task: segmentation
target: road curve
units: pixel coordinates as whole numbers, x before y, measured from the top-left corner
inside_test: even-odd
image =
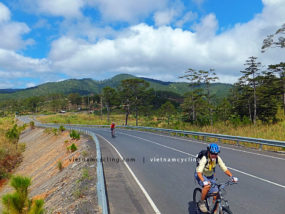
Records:
[[[117,130],[116,138],[111,138],[109,129],[91,128],[85,128],[93,131],[107,140],[113,145],[124,158],[135,159],[135,161],[127,162],[129,166],[149,195],[160,212],[165,214],[182,213],[193,213],[192,193],[197,184],[194,182],[193,175],[195,168],[195,162],[192,161],[194,156],[208,144],[187,139],[167,136],[159,134],[129,130]],[[220,154],[227,166],[231,169],[232,173],[240,179],[239,185],[229,186],[226,197],[229,201],[233,213],[250,214],[284,213],[285,207],[284,199],[285,197],[285,156],[281,154],[252,150],[247,150],[242,148],[222,145]],[[217,173],[217,177],[221,182],[228,179],[218,168]],[[173,162],[175,158],[178,162]],[[170,157],[172,160],[168,162]]]
[[[95,132],[99,137],[101,144],[111,143],[124,158],[135,160],[135,161],[126,162],[138,180],[145,190],[160,213],[170,214],[177,213],[186,213],[193,214],[192,192],[197,185],[194,180],[193,175],[195,168],[195,162],[192,161],[193,157],[202,149],[206,148],[207,143],[200,142],[183,138],[167,136],[162,134],[121,129],[117,131],[116,138],[111,138],[109,129],[87,127],[83,129]],[[253,150],[221,144],[221,151],[220,155],[228,167],[235,176],[239,178],[239,184],[229,187],[226,197],[229,200],[231,209],[233,213],[242,214],[277,214],[284,213],[285,207],[285,155],[271,152]],[[218,168],[217,173],[217,179],[222,182],[228,179]],[[174,160],[175,157],[176,162],[168,162],[169,159]]]

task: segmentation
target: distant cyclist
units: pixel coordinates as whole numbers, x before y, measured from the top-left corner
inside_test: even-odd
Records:
[[[212,143],[207,147],[207,151],[205,151],[205,155],[201,157],[201,158],[195,172],[195,177],[202,189],[201,201],[199,203],[199,209],[203,212],[207,213],[208,211],[207,207],[206,206],[205,199],[208,192],[213,193],[214,193],[218,192],[218,188],[214,186],[215,187],[211,187],[211,183],[215,183],[215,178],[214,180],[215,172],[215,168],[217,163],[227,176],[229,176],[233,182],[237,182],[238,178],[232,176],[232,174],[227,168],[225,164],[221,158],[218,154],[220,151],[218,144]],[[214,197],[214,202],[216,199],[216,197]]]
[[[111,133],[112,137],[115,137],[115,124],[116,123],[112,122],[110,127],[111,129]]]

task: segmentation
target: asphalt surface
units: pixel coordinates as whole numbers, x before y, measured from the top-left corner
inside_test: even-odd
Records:
[[[160,212],[167,214],[180,213],[178,214],[187,213],[194,214],[194,205],[192,199],[193,189],[198,186],[194,179],[194,173],[196,165],[193,158],[199,151],[206,148],[207,143],[200,142],[188,139],[177,137],[172,137],[156,133],[144,132],[129,130],[116,130],[116,138],[112,138],[109,129],[97,128],[85,128],[95,132],[98,136],[102,136],[105,139],[99,138],[101,146],[108,147],[112,147],[105,140],[109,141],[125,159],[133,159],[126,162],[142,185]],[[221,144],[221,157],[232,172],[234,176],[239,177],[239,183],[228,187],[226,197],[229,201],[230,207],[233,213],[242,214],[275,214],[285,213],[285,155],[271,152],[259,151]],[[223,182],[229,178],[219,169],[216,170],[218,181]],[[170,158],[172,162],[168,162]]]
[[[161,213],[169,214],[178,213],[194,213],[192,198],[193,191],[197,184],[194,180],[194,173],[196,165],[192,158],[201,150],[205,149],[207,144],[187,139],[145,132],[126,130],[116,130],[116,138],[111,138],[110,129],[101,129],[87,128],[109,141],[120,153],[126,159],[135,159],[135,161],[126,161],[153,201]],[[285,205],[284,201],[285,197],[285,155],[269,152],[251,150],[238,147],[229,146],[222,144],[220,155],[235,177],[239,177],[239,183],[228,187],[226,197],[229,201],[230,206],[233,213],[248,214],[276,214],[285,213]],[[222,182],[227,181],[228,177],[219,169],[216,169],[218,181]],[[107,144],[102,139],[101,144]],[[171,162],[168,162],[170,157]]]

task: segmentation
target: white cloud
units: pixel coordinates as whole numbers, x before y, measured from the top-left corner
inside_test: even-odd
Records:
[[[200,6],[206,1],[204,0],[191,0],[199,6]]]
[[[33,42],[32,40],[28,40],[24,41],[22,38],[22,35],[28,33],[30,30],[28,26],[24,23],[10,21],[10,11],[4,4],[0,2],[0,33],[1,37],[0,42],[0,49],[17,50],[23,48],[27,45],[31,44]]]
[[[43,0],[38,0],[38,3],[39,9],[41,12],[57,16],[72,17],[81,17],[81,15],[82,15],[80,10],[84,5],[84,1],[82,0],[47,0],[49,1]]]
[[[32,73],[43,72],[48,72],[50,71],[49,66],[50,66],[50,62],[48,60],[44,59],[36,59],[28,57],[25,57],[12,51],[8,50],[0,49],[0,64],[1,68],[7,72],[11,72],[12,75],[15,72],[28,72]]]
[[[98,40],[106,38],[106,37],[111,38],[115,37],[119,33],[113,29],[109,26],[100,27],[96,27],[91,21],[91,20],[87,18],[84,18],[79,21],[81,22],[73,22],[69,20],[66,20],[62,22],[61,27],[61,31],[66,32],[65,35],[69,37],[78,38],[87,38],[87,40],[91,42],[95,42]]]
[[[33,26],[33,28],[41,28],[50,29],[51,27],[51,26],[47,19],[39,19]]]
[[[104,19],[104,20],[113,21],[124,21],[132,23],[137,22],[139,18],[148,16],[151,13],[157,10],[164,9],[167,5],[168,0],[154,0],[156,1],[150,0],[119,0],[121,1],[115,0],[98,0],[94,3],[99,9]]]
[[[171,10],[160,11],[156,12],[154,16],[155,25],[158,26],[167,25],[171,24],[174,19],[178,14],[178,11],[174,9],[169,9]]]
[[[264,55],[260,51],[263,39],[269,34],[274,33],[283,23],[285,19],[285,1],[262,0],[265,6],[262,13],[256,15],[249,23],[237,24],[232,28],[217,35],[218,22],[214,14],[209,14],[202,18],[200,22],[194,25],[195,32],[164,26],[170,22],[175,22],[175,16],[166,16],[157,21],[158,27],[149,26],[143,23],[132,26],[115,35],[114,29],[106,28],[98,28],[82,17],[80,24],[71,24],[67,20],[62,24],[65,34],[51,43],[51,49],[47,59],[35,59],[23,56],[14,51],[27,43],[20,38],[23,33],[29,32],[29,28],[25,24],[9,22],[0,26],[0,31],[14,42],[0,40],[0,66],[2,70],[1,77],[11,79],[23,76],[44,76],[51,81],[56,73],[65,73],[67,77],[90,77],[98,80],[102,76],[109,77],[117,73],[126,73],[169,81],[180,81],[177,77],[182,75],[188,68],[205,69],[215,68],[217,74],[220,78],[219,82],[234,82],[240,75],[240,70],[244,68],[244,62],[250,56],[257,56],[265,64],[278,63],[284,59],[284,49],[269,49]],[[161,11],[167,11],[164,7],[165,1],[136,1],[139,5],[134,6],[133,2],[124,0],[120,2],[113,0],[106,1],[98,0],[96,6],[100,7],[104,18],[111,20],[119,20],[131,22],[138,17],[144,16],[150,12]],[[188,19],[186,15],[176,22],[177,26],[181,26],[188,21],[195,18],[195,14],[189,14]],[[82,8],[79,4],[73,8],[77,8],[73,14],[77,13]],[[7,30],[12,23],[16,26]],[[111,34],[111,38],[105,36]]]
[[[191,12],[187,12],[181,19],[177,21],[175,25],[178,27],[181,27],[179,28],[183,27],[184,24],[195,20],[195,18],[196,20],[198,16],[197,13],[194,13],[190,11]]]
[[[198,36],[200,40],[204,40],[206,41],[212,38],[216,35],[216,32],[218,28],[218,22],[215,15],[211,13],[204,17],[201,21],[202,22],[193,26],[194,30],[196,30],[197,36]]]
[[[20,1],[19,2],[19,6],[23,8],[25,10],[35,14],[42,14],[54,16],[61,16],[67,18],[82,18],[82,14],[81,9],[85,6],[87,2],[86,1],[88,0],[22,0]]]
[[[26,84],[27,89],[28,88],[35,87],[37,85],[35,83],[31,82],[30,82]]]
[[[31,30],[29,28],[26,24],[22,23],[11,22],[7,23],[0,24],[0,33],[1,37],[0,42],[0,48],[12,50],[15,50],[20,49],[24,47],[28,44],[29,44],[31,40],[25,41],[22,39],[22,35],[27,33]]]
[[[1,81],[0,84],[0,88],[3,89],[14,88],[14,84],[12,82],[6,81]]]
[[[262,2],[266,5],[267,5],[276,6],[274,5],[278,6],[283,3],[285,2],[282,0],[262,0]]]
[[[184,73],[188,68],[201,69],[207,70],[211,68],[215,68],[217,74],[220,78],[220,82],[224,82],[237,80],[240,75],[240,70],[244,69],[244,64],[246,59],[251,56],[257,56],[264,64],[277,63],[284,59],[284,54],[281,49],[273,49],[264,54],[260,52],[263,39],[282,25],[282,20],[285,20],[284,4],[277,5],[270,5],[264,8],[263,13],[258,15],[250,22],[243,24],[238,24],[233,28],[218,35],[215,33],[218,26],[218,22],[214,14],[209,14],[202,19],[201,22],[195,25],[196,32],[192,32],[185,30],[164,26],[156,28],[144,24],[140,24],[130,27],[114,39],[102,39],[95,43],[85,41],[69,37],[63,37],[53,42],[50,55],[55,70],[61,71],[71,76],[75,77],[90,76],[94,78],[107,73],[113,75],[117,73],[129,73],[149,77],[158,77],[163,78],[170,77],[172,81],[179,80],[174,78]],[[274,10],[275,14],[271,14]]]
[[[10,19],[10,11],[4,4],[0,2],[0,23],[2,22],[9,21]]]

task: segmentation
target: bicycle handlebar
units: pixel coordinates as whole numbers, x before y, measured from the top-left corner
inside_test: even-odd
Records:
[[[216,184],[218,183],[211,183],[211,185],[212,187],[217,186],[218,186],[219,190],[222,186],[222,189],[225,188],[225,187],[230,185],[237,184],[237,182],[233,182],[232,180],[230,180],[226,181],[227,182]]]

